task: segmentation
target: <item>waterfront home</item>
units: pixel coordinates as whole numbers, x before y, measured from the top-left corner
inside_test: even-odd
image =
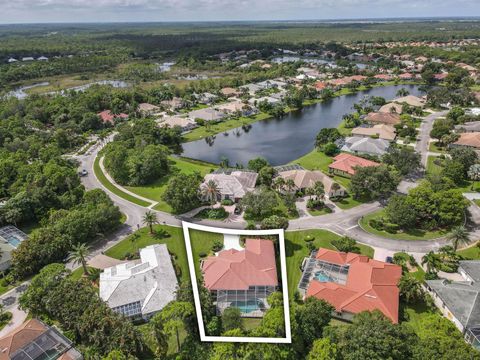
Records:
[[[166,244],[156,244],[140,249],[140,259],[127,262],[107,268],[100,274],[99,287],[99,295],[108,305],[114,311],[132,319],[148,319],[163,308],[170,302],[176,299],[176,292],[178,284],[174,268]]]
[[[403,110],[403,105],[398,103],[392,102],[391,102],[382,106],[378,111],[380,113],[391,113],[402,114]]]
[[[378,75],[374,75],[374,79],[375,79],[379,81],[390,81],[394,78],[390,75],[388,74],[376,74]]]
[[[365,120],[367,122],[373,124],[382,124],[391,125],[393,126],[401,123],[401,119],[399,114],[398,113],[386,112],[371,112],[366,115]]]
[[[386,140],[390,142],[394,140],[396,136],[396,132],[394,127],[390,125],[382,124],[378,124],[371,127],[359,127],[352,129],[351,134],[356,137],[376,137],[380,139]]]
[[[341,151],[353,153],[358,154],[366,154],[376,156],[381,156],[385,154],[390,146],[390,142],[386,140],[382,139],[375,139],[370,137],[358,136],[353,136],[345,138]]]
[[[399,299],[398,283],[402,275],[402,270],[400,266],[371,259],[366,256],[358,254],[341,252],[320,248],[317,252],[313,252],[310,257],[305,258],[302,264],[302,276],[298,288],[299,292],[306,298],[313,297],[324,300],[331,304],[335,309],[333,316],[344,320],[351,321],[355,315],[363,311],[369,311],[378,310],[394,323],[398,323]]]
[[[0,339],[0,347],[1,349],[0,360],[54,360],[58,359],[65,360],[79,360],[83,359],[82,354],[74,348],[73,343],[58,330],[54,327],[49,326],[37,319],[33,318],[24,322],[1,338]]]
[[[477,149],[480,149],[480,132],[466,132],[468,133],[463,133],[459,134],[459,139],[455,142],[449,145],[452,147],[458,146],[465,147],[469,147]]]
[[[392,101],[401,104],[405,103],[411,106],[424,108],[425,104],[426,104],[426,99],[411,95],[407,95],[407,96],[397,98]]]
[[[248,116],[253,114],[257,111],[253,107],[238,100],[236,100],[221,104],[216,106],[215,109],[219,111],[229,115],[236,114],[240,114],[244,116]]]
[[[116,119],[117,120],[124,120],[128,119],[128,115],[124,113],[114,114],[109,110],[105,110],[97,114],[100,118],[103,123],[109,123],[113,125]]]
[[[37,61],[48,61],[48,58],[44,56],[41,56],[37,58]]]
[[[360,167],[379,166],[380,164],[376,162],[365,159],[360,157],[345,153],[342,153],[333,158],[333,163],[329,165],[329,173],[348,177],[354,175],[356,171],[356,168]]]
[[[6,61],[9,63],[19,62],[18,61],[18,60],[14,58],[10,58]]]
[[[275,252],[273,241],[265,239],[252,239],[246,238],[244,250],[231,249],[219,251],[215,256],[210,256],[201,262],[201,270],[203,274],[205,287],[210,291],[218,314],[222,314],[224,310],[230,307],[235,307],[239,309],[242,317],[262,317],[269,306],[267,300],[268,296],[276,290],[278,286]]]
[[[198,126],[198,124],[192,119],[187,117],[173,116],[166,116],[166,117],[158,119],[157,121],[159,126],[164,126],[172,128],[175,127],[179,127],[184,131],[188,131]]]
[[[34,58],[32,57],[24,57],[23,56],[22,61],[26,62],[27,61],[34,61]]]
[[[183,108],[185,104],[184,103],[183,99],[182,99],[178,97],[175,97],[170,100],[167,100],[161,101],[161,105],[165,107],[167,109],[173,111],[175,111]]]
[[[229,199],[237,202],[245,196],[249,192],[254,191],[256,182],[258,175],[256,172],[243,170],[227,169],[220,169],[215,172],[205,175],[204,182],[200,185],[200,189],[204,189],[209,181],[213,181],[217,185],[219,192],[217,201]]]
[[[295,185],[295,190],[304,191],[309,188],[313,188],[318,181],[323,184],[325,193],[325,197],[330,198],[338,197],[342,197],[346,195],[346,191],[344,187],[335,182],[332,178],[320,171],[312,171],[300,169],[290,170],[282,171],[278,172],[278,176],[282,177],[286,181],[292,179]],[[338,186],[334,186],[335,183]]]
[[[404,80],[411,80],[415,78],[415,75],[412,74],[407,72],[407,73],[400,74],[398,77],[399,79]],[[413,61],[412,64],[413,66]]]
[[[437,280],[426,280],[424,287],[432,297],[436,306],[442,314],[454,324],[464,335],[466,341],[476,348],[480,350],[480,260],[459,260],[458,273],[462,276],[462,281],[451,281],[443,279]]]
[[[223,119],[226,115],[225,113],[216,109],[212,108],[202,108],[204,109],[193,110],[188,113],[188,117],[189,117],[193,119],[201,119],[205,121],[219,121]]]
[[[265,97],[256,98],[252,98],[248,100],[248,103],[253,106],[258,106],[259,103],[266,102],[269,104],[276,104],[281,102],[281,100],[277,98],[270,96],[263,96]]]

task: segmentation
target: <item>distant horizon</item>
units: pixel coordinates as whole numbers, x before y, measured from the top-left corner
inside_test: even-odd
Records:
[[[95,21],[59,21],[37,22],[14,22],[8,23],[0,21],[0,26],[9,25],[46,25],[50,24],[54,25],[91,24],[153,24],[198,23],[202,24],[215,23],[316,23],[321,22],[328,23],[367,22],[402,22],[425,21],[454,20],[467,20],[480,21],[480,15],[478,16],[433,16],[411,17],[378,17],[338,18],[298,19],[266,19],[250,20],[246,19],[232,20],[139,20]]]
[[[8,25],[23,24],[120,23],[225,22],[248,22],[252,21],[273,22],[299,22],[372,21],[385,20],[396,21],[422,19],[475,19],[480,16],[480,2],[476,0],[261,0],[119,0],[25,0],[7,1],[3,0],[0,24]],[[473,17],[469,14],[479,14]]]

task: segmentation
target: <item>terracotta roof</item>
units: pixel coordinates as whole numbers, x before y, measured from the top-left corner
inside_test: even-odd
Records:
[[[10,359],[10,355],[19,349],[30,343],[39,336],[48,330],[41,322],[35,319],[31,319],[21,325],[21,326],[14,330],[6,336],[0,339],[0,360]]]
[[[398,320],[399,296],[399,290],[397,285],[402,275],[402,270],[400,266],[370,259],[362,255],[350,253],[344,253],[326,249],[320,249],[315,257],[319,260],[340,265],[349,265],[348,277],[345,285],[339,284],[332,282],[322,282],[315,280],[311,282],[307,291],[306,296],[314,296],[320,299],[324,299],[333,305],[337,311],[344,311],[355,314],[364,311],[371,311],[378,309],[396,324]]]
[[[402,114],[403,110],[402,109],[402,104],[394,103],[393,101],[382,106],[378,111],[378,112],[383,113],[390,113],[394,112],[398,114]],[[392,108],[396,110],[392,112]]]
[[[446,79],[448,77],[448,73],[437,73],[439,74],[435,74],[434,77],[435,80],[439,80],[440,81]]]
[[[387,74],[378,74],[374,76],[375,79],[389,81],[387,80],[392,80],[392,76]]]
[[[402,73],[404,74],[400,74],[398,77],[398,78],[403,79],[410,79],[414,78],[414,75],[410,73]]]
[[[322,90],[326,88],[327,88],[328,84],[325,82],[319,81],[315,83],[315,88],[318,90]]]
[[[372,136],[377,135],[380,139],[384,139],[389,141],[393,141],[396,136],[395,128],[392,126],[384,124],[377,124],[370,128],[362,127],[353,128],[351,134],[356,136],[360,135],[365,136]]]
[[[115,118],[119,118],[124,119],[128,118],[128,115],[123,113],[118,114],[114,114],[109,110],[105,110],[97,114],[101,119],[103,123],[104,123],[108,122],[113,124]]]
[[[453,144],[457,145],[473,147],[478,148],[480,148],[480,132],[471,132],[467,133],[461,133],[459,139],[454,143]]]
[[[393,125],[399,124],[401,122],[400,117],[400,115],[396,113],[384,112],[371,112],[366,116],[365,120],[369,122],[380,123],[386,124]]]
[[[246,290],[251,286],[277,286],[278,284],[274,246],[272,241],[259,239],[247,239],[245,243],[245,249],[240,251],[233,249],[220,251],[217,256],[212,256],[206,259],[202,265],[202,269],[204,276],[205,287],[210,290]]]
[[[362,167],[379,166],[380,164],[376,162],[365,159],[360,157],[344,153],[342,153],[334,157],[334,162],[328,166],[331,169],[342,171],[347,173],[351,175],[355,175],[355,167]]]

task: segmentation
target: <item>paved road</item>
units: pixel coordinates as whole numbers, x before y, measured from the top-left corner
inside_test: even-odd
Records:
[[[419,139],[416,145],[415,150],[421,154],[421,162],[424,167],[426,167],[428,156],[428,154],[430,135],[433,125],[435,119],[445,116],[449,111],[442,111],[440,112],[433,113],[429,115],[423,120],[420,128]]]

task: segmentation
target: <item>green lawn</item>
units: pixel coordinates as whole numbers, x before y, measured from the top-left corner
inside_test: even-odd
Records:
[[[208,127],[205,126],[201,126],[195,129],[184,135],[184,140],[188,142],[191,141],[197,140],[233,129],[245,125],[251,124],[258,121],[273,117],[266,113],[260,113],[251,117],[242,117],[238,119],[233,119],[220,122],[216,124],[209,125]]]
[[[444,230],[432,231],[425,231],[417,229],[412,229],[411,231],[407,232],[389,233],[389,232],[377,230],[369,225],[369,221],[373,219],[380,219],[385,216],[385,212],[383,209],[376,212],[369,214],[365,216],[360,220],[360,224],[363,229],[368,232],[377,235],[384,237],[393,239],[406,240],[432,240],[444,236],[448,233]]]
[[[182,228],[160,225],[155,225],[154,230],[160,234],[163,233],[168,235],[170,237],[150,235],[148,228],[142,228],[135,233],[141,235],[133,243],[131,238],[135,235],[131,235],[114,246],[105,252],[105,255],[118,259],[125,259],[128,254],[132,254],[138,249],[154,244],[166,244],[170,253],[174,255],[177,263],[181,271],[181,281],[190,281],[183,232]]]
[[[170,165],[173,170],[170,174],[149,185],[141,186],[127,186],[126,188],[130,191],[143,197],[150,199],[159,203],[153,208],[156,210],[168,212],[173,211],[167,203],[162,200],[163,193],[165,192],[169,179],[177,173],[181,173],[190,174],[196,171],[200,173],[203,176],[218,167],[215,165],[195,160],[184,158],[170,157],[169,159]]]
[[[333,212],[326,209],[329,209],[325,207],[324,207],[319,210],[317,209],[309,209],[307,210],[310,215],[315,216],[319,216],[329,214]]]
[[[242,323],[245,330],[248,331],[258,328],[262,320],[261,318],[242,318]]]
[[[203,253],[208,255],[213,255],[212,246],[215,240],[219,240],[223,242],[223,234],[215,233],[211,232],[207,232],[196,230],[190,230],[190,240],[194,261],[195,267],[195,271],[198,278],[200,274],[200,254]]]
[[[480,191],[480,189],[479,182],[474,182],[473,185],[473,189],[472,186],[472,181],[465,180],[461,185],[456,185],[456,189],[458,189],[462,191],[463,192],[476,192]],[[426,169],[427,173],[434,174],[440,174],[443,168],[443,166],[434,163],[436,157],[434,156],[429,156],[427,159],[427,167]]]
[[[414,331],[417,334],[422,331],[420,324],[423,318],[431,314],[428,310],[426,306],[423,302],[419,302],[419,303],[411,305],[407,305],[404,311],[406,316],[408,320],[404,322],[410,326]]]
[[[99,163],[99,157],[96,157],[94,164],[94,172],[97,178],[102,184],[104,186],[109,190],[115,194],[129,201],[141,206],[147,207],[151,205],[151,204],[145,201],[139,199],[131,195],[126,193],[118,188],[109,181],[104,174],[101,169]]]
[[[338,201],[335,201],[335,204],[340,208],[344,210],[352,208],[359,205],[363,203],[362,201],[353,199],[353,197],[349,195],[349,196],[346,197]]]
[[[480,258],[480,248],[477,246],[472,246],[462,250],[458,250],[457,253],[467,259],[474,260],[479,260]]]
[[[433,152],[444,153],[446,152],[444,148],[438,147],[435,142],[431,142],[429,145],[429,151]]]
[[[443,167],[434,163],[434,162],[437,157],[433,156],[429,156],[427,159],[427,165],[426,169],[427,173],[434,174],[438,174],[442,171]]]
[[[307,242],[304,240],[308,234],[312,236],[316,239],[313,242],[316,249],[321,247],[335,250],[335,247],[330,242],[341,237],[327,230],[306,230],[301,231],[286,232],[285,237],[286,259],[289,295],[291,300],[298,285],[301,275],[301,271],[300,267],[304,258],[309,256],[310,252],[307,247]],[[373,248],[361,244],[357,244],[361,250],[361,253],[370,257],[373,257],[374,252]]]

